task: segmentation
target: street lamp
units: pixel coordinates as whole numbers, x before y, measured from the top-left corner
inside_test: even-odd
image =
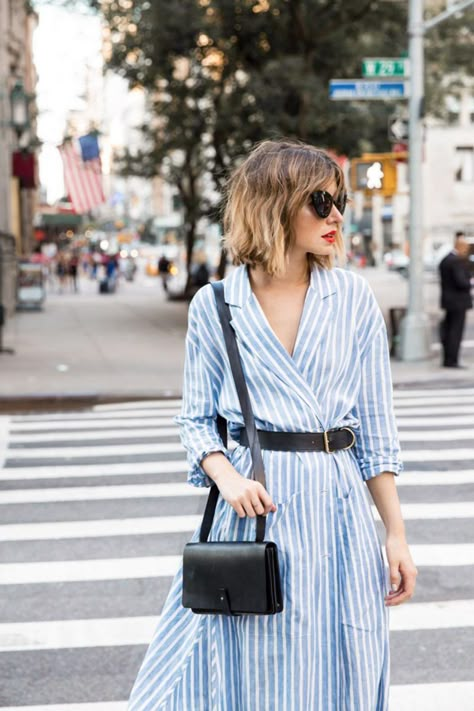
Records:
[[[18,141],[21,136],[29,127],[29,98],[24,89],[22,81],[17,81],[11,91],[10,97],[11,105],[11,124],[17,135]]]

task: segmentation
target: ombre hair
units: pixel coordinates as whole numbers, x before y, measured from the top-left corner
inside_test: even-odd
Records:
[[[294,240],[292,228],[295,217],[301,208],[310,201],[310,196],[314,191],[326,189],[333,180],[336,184],[337,195],[345,190],[345,182],[342,170],[335,160],[325,151],[307,144],[285,140],[272,141],[268,140],[257,145],[231,176],[228,182],[224,218],[225,244],[235,265],[245,264],[253,267],[260,265],[270,276],[281,274],[285,271],[287,253]],[[329,269],[333,267],[334,256],[319,256],[307,253],[309,269],[317,266]],[[340,226],[337,225],[335,250],[339,263],[345,263],[345,250]]]

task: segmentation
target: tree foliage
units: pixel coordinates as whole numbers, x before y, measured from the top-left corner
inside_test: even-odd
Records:
[[[296,138],[352,156],[364,150],[388,150],[387,119],[395,108],[393,102],[331,102],[327,93],[330,78],[360,76],[363,56],[400,56],[407,52],[407,3],[378,0],[178,0],[101,0],[100,5],[109,33],[107,64],[131,83],[145,88],[150,98],[150,119],[143,128],[145,146],[139,155],[127,156],[127,170],[143,175],[160,174],[177,186],[184,204],[189,263],[197,218],[213,209],[203,198],[207,179],[221,195],[228,170],[258,139],[283,136]],[[429,40],[428,99],[439,109],[440,76],[473,62],[467,38],[473,40],[463,17],[441,24]]]
[[[427,112],[432,115],[445,120],[451,120],[449,106],[446,102],[446,95],[459,97],[463,89],[470,82],[472,92],[472,79],[474,75],[474,53],[472,49],[474,44],[474,8],[470,7],[462,13],[457,13],[428,31],[425,36],[425,52],[426,74],[425,88]]]

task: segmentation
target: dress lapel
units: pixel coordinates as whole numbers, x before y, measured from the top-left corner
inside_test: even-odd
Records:
[[[251,289],[246,266],[241,266],[225,282],[225,298],[231,307],[232,319],[231,323],[241,344],[261,361],[263,366],[274,374],[301,398],[311,408],[324,429],[325,425],[324,412],[317,400],[315,394],[298,366],[302,358],[311,357],[324,334],[324,329],[330,316],[330,309],[325,301],[326,297],[335,292],[334,281],[326,279],[323,270],[313,270],[310,283],[306,297],[294,350],[293,358],[290,356],[273,331],[257,299]]]
[[[294,349],[293,358],[302,373],[307,372],[314,362],[320,343],[326,332],[331,321],[333,301],[330,297],[336,293],[336,285],[333,274],[328,270],[314,268],[311,274],[311,282],[305,303]]]

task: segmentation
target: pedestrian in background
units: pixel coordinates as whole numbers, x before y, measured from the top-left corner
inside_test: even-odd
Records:
[[[253,465],[248,444],[242,436],[244,420],[234,384],[211,285],[203,286],[190,303],[182,410],[177,420],[190,465],[188,480],[198,488],[216,483],[220,492],[211,533],[212,540],[255,540],[255,516],[267,515],[267,540],[276,542],[281,558],[284,611],[275,615],[197,615],[182,606],[182,570],[176,575],[156,632],[140,670],[130,698],[129,711],[205,711],[387,711],[389,686],[389,607],[403,603],[413,595],[416,572],[407,544],[394,477],[402,470],[392,399],[392,389],[386,329],[381,311],[365,279],[333,265],[337,256],[343,260],[342,218],[347,198],[342,169],[326,152],[305,144],[266,140],[251,153],[231,178],[225,216],[226,246],[238,267],[224,281],[224,292],[230,311],[262,447],[267,488],[252,478]],[[365,481],[385,525],[389,578],[366,491]],[[240,444],[230,452],[217,432],[216,415],[226,418],[231,437]]]
[[[59,288],[59,293],[63,293],[66,285],[68,273],[68,261],[64,252],[60,251],[57,256],[56,267],[56,275],[58,280]]]
[[[78,284],[77,280],[78,276],[78,269],[79,259],[76,253],[73,252],[70,256],[68,264],[68,273],[71,283],[72,288],[76,293],[78,290]]]
[[[439,268],[441,288],[441,308],[445,310],[445,315],[440,325],[440,336],[443,352],[442,367],[457,368],[467,368],[458,362],[461,343],[465,324],[466,312],[472,308],[471,285],[471,278],[468,258],[469,250],[469,245],[462,230],[455,233],[454,249],[440,262]]]
[[[196,263],[192,270],[191,275],[191,287],[194,293],[201,288],[208,284],[210,280],[210,272],[207,263],[205,255],[200,255],[196,261]]]
[[[158,261],[158,272],[161,278],[162,282],[163,289],[166,293],[168,289],[169,269],[170,271],[171,261],[163,253]]]

